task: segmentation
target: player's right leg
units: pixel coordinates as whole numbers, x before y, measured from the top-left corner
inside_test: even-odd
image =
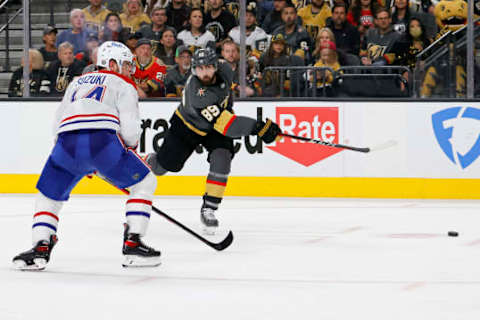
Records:
[[[141,239],[146,235],[150,217],[153,195],[157,185],[156,177],[151,171],[149,167],[134,151],[126,149],[116,135],[110,135],[107,133],[98,133],[103,136],[97,139],[103,141],[108,141],[108,148],[97,148],[93,145],[95,163],[95,166],[101,174],[115,185],[121,189],[129,188],[130,193],[126,205],[126,220],[122,251],[124,258],[123,267],[150,267],[160,265],[160,251],[154,249],[146,245]]]

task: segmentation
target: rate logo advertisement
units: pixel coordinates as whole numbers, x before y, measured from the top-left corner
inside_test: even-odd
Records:
[[[437,112],[432,115],[432,124],[434,133],[437,141],[443,152],[450,161],[462,169],[465,169],[477,160],[480,155],[480,109],[469,107],[452,107]]]
[[[339,139],[339,107],[276,107],[276,118],[275,122],[280,126],[283,132],[293,135],[321,140],[333,143],[338,143]],[[280,154],[298,163],[308,167],[342,151],[342,149],[319,145],[290,138],[284,137],[273,146],[266,146],[271,150]]]

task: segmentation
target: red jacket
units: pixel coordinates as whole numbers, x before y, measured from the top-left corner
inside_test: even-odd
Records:
[[[165,97],[165,93],[164,78],[165,80],[167,70],[165,65],[161,65],[160,61],[157,57],[153,57],[151,62],[143,68],[137,61],[136,64],[136,70],[133,76],[134,79],[137,84],[146,81],[149,88],[146,93],[148,97]]]

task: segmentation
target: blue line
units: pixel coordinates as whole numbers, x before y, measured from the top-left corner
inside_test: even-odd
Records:
[[[119,122],[115,120],[105,119],[102,119],[98,120],[79,120],[67,123],[64,124],[60,126],[60,128],[65,126],[68,125],[77,123],[92,122],[98,122],[107,121],[112,122],[118,124],[119,124]]]
[[[33,224],[32,228],[39,227],[37,226],[42,226],[47,227],[55,231],[56,233],[57,229],[55,226],[54,226],[48,223],[40,222],[38,223]]]
[[[139,215],[144,216],[148,218],[150,218],[150,214],[145,212],[135,211],[128,211],[127,213],[126,211],[126,216],[135,215]]]

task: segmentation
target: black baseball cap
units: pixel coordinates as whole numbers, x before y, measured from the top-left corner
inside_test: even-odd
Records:
[[[191,56],[192,54],[188,47],[184,45],[179,45],[181,46],[177,47],[175,57],[179,57],[183,52],[189,52]]]
[[[151,40],[146,38],[142,38],[138,40],[136,45],[135,48],[137,48],[142,45],[147,44],[151,46],[152,46]]]
[[[47,25],[43,30],[43,35],[46,35],[52,32],[54,32],[56,35],[58,32],[57,28],[55,28],[55,27],[51,25]]]
[[[129,39],[127,40],[133,39],[137,39],[137,40],[142,38],[142,37],[141,33],[137,32],[133,32],[135,33],[129,33],[127,38]]]
[[[97,33],[93,32],[90,32],[87,36],[86,41],[99,41],[99,39]]]

